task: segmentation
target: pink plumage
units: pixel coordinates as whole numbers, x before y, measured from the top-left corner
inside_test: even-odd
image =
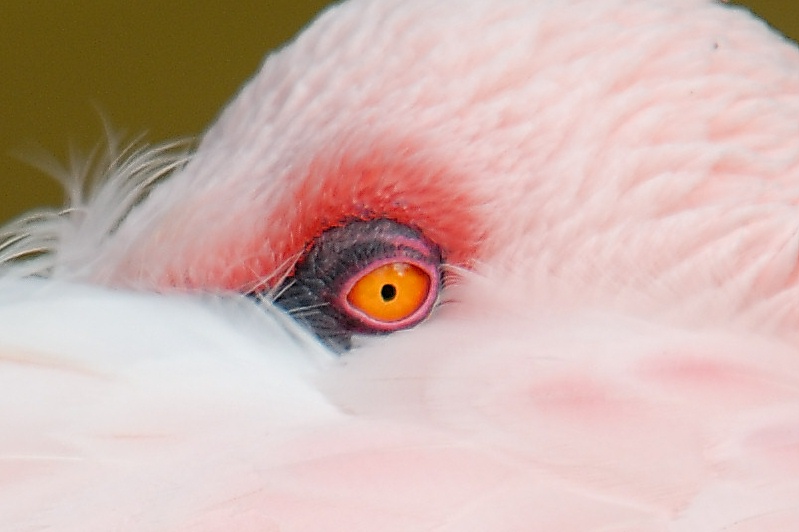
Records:
[[[8,260],[0,292],[0,528],[7,530],[557,531],[793,531],[799,529],[799,294],[796,271],[799,254],[799,49],[747,13],[709,0],[352,0],[330,9],[290,45],[269,58],[188,156],[158,149],[113,162],[91,197],[63,215],[26,219],[7,229],[6,258],[47,251],[27,263]],[[356,336],[353,350],[335,357],[289,317],[269,304],[229,293],[262,290],[270,298],[327,228],[380,217],[414,227],[442,249],[446,279],[440,303],[427,320],[412,329],[378,337]]]

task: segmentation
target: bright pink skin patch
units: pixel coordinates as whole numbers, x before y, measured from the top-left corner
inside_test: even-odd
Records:
[[[355,162],[347,160],[335,164],[328,161],[315,161],[305,173],[285,179],[288,186],[274,191],[273,211],[258,211],[261,228],[241,237],[224,253],[207,258],[205,246],[194,248],[197,257],[178,256],[169,262],[159,284],[164,287],[193,289],[250,291],[264,287],[272,288],[286,275],[290,274],[296,261],[325,230],[353,219],[364,220],[386,218],[421,229],[426,237],[440,247],[447,263],[460,266],[470,266],[476,255],[482,235],[475,206],[476,200],[451,185],[459,180],[445,174],[455,171],[421,164],[407,165],[387,161],[380,153]],[[187,269],[186,264],[208,263],[207,267]],[[140,268],[122,274],[141,276]]]
[[[430,168],[381,165],[380,156],[355,163],[344,162],[332,171],[319,164],[312,165],[307,175],[291,180],[294,185],[288,195],[295,201],[283,201],[280,209],[271,215],[271,219],[286,220],[285,226],[279,227],[271,224],[267,233],[252,241],[252,251],[261,248],[264,242],[270,242],[274,257],[268,263],[260,262],[260,277],[273,272],[307,248],[325,230],[349,219],[364,219],[387,218],[403,224],[421,228],[426,237],[438,245],[452,264],[468,265],[474,257],[480,234],[471,204],[475,202],[450,186],[454,180],[442,178],[439,171]],[[252,281],[253,270],[246,264],[227,281],[227,288],[239,286],[248,280]],[[454,204],[461,204],[461,209],[441,209]],[[457,203],[453,198],[462,198]]]

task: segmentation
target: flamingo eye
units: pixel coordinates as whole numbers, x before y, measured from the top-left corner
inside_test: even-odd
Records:
[[[389,327],[411,320],[420,312],[426,309],[425,303],[431,298],[431,280],[429,274],[423,268],[407,262],[392,262],[377,267],[358,278],[347,293],[346,300],[354,312],[361,312],[366,320],[382,323]]]
[[[439,248],[416,229],[388,219],[350,221],[343,225],[329,229],[320,235],[296,266],[294,274],[277,289],[276,303],[314,331],[324,342],[337,351],[350,349],[352,334],[384,334],[414,326],[427,317],[435,306],[442,283],[441,267],[442,257]]]

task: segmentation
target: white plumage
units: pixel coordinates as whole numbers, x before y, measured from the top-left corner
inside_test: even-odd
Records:
[[[352,0],[328,11],[289,47],[272,56],[220,117],[190,157],[158,149],[111,163],[93,196],[67,214],[28,219],[8,228],[0,302],[0,524],[2,530],[335,531],[793,531],[799,529],[799,360],[797,302],[799,135],[799,51],[746,13],[706,0],[441,0]],[[444,252],[446,279],[440,303],[427,320],[410,330],[379,337],[356,336],[354,349],[339,356],[329,352],[306,330],[268,302],[234,293],[258,290],[268,300],[321,233],[352,219],[388,218],[419,229]],[[32,253],[33,262],[9,261]]]

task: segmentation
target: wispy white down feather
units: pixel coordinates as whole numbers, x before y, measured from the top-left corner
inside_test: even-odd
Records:
[[[44,208],[26,214],[3,227],[0,236],[0,269],[6,274],[22,276],[46,276],[56,278],[70,278],[82,273],[86,259],[114,234],[120,223],[135,206],[145,199],[155,185],[184,166],[190,157],[189,142],[176,141],[154,146],[148,146],[135,141],[122,148],[118,137],[108,129],[105,145],[99,145],[87,155],[72,153],[69,167],[62,166],[50,156],[41,155],[30,162],[58,181],[63,187],[66,197],[66,205],[61,209]]]

